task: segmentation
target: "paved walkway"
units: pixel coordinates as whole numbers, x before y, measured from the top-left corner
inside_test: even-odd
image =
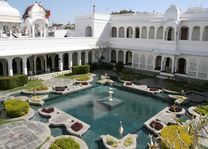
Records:
[[[7,123],[9,124],[0,125],[0,149],[35,149],[41,145],[51,134],[49,127],[44,124],[40,122],[30,121],[16,121],[18,122]]]

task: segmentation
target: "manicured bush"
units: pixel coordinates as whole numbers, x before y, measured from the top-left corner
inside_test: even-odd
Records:
[[[29,103],[25,101],[23,101],[19,99],[11,99],[9,100],[8,100],[4,102],[4,106],[6,111],[6,115],[11,118],[15,118],[20,117],[26,115],[29,111]]]
[[[17,75],[15,76],[10,77],[8,76],[4,77],[0,77],[0,85],[1,83],[0,88],[0,90],[6,90],[21,86],[25,85],[25,83],[26,85],[28,81],[28,77],[25,75]]]
[[[169,109],[169,111],[174,112],[181,112],[182,110],[182,108],[178,106],[174,105],[172,105]]]
[[[57,138],[53,144],[50,144],[52,145],[48,148],[51,149],[80,149],[80,147],[79,143],[77,143],[74,139],[70,138],[59,138],[58,140]]]
[[[80,74],[85,74],[89,73],[90,69],[90,66],[88,65],[81,65],[79,66],[73,66],[72,69],[72,73],[73,75]]]
[[[168,140],[170,144],[174,144],[175,146],[175,148],[173,149],[178,149],[182,148],[180,146],[180,140],[178,136],[179,135],[180,137],[186,145],[187,146],[190,148],[192,146],[193,140],[193,135],[189,135],[187,131],[186,132],[186,128],[178,125],[170,125],[166,127],[161,131],[161,137]],[[169,148],[167,141],[167,140],[166,141],[162,139],[162,148]],[[178,131],[178,135],[177,133]]]
[[[117,71],[120,72],[124,69],[124,65],[123,62],[119,62],[115,64],[117,65],[115,66]]]

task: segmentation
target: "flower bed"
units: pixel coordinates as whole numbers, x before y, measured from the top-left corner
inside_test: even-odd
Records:
[[[15,118],[20,117],[26,115],[29,111],[29,107],[30,109],[29,103],[21,100],[19,99],[11,99],[6,101],[5,100],[4,105],[6,113],[7,116],[11,118]]]
[[[53,142],[49,148],[50,149],[80,149],[80,147],[79,143],[74,140],[75,139],[69,138],[60,138],[56,139],[54,143]]]
[[[54,108],[43,108],[41,111],[45,113],[53,113],[54,112]]]
[[[133,137],[129,136],[131,137],[127,137],[124,141],[123,145],[127,147],[131,146],[133,143]]]
[[[153,120],[150,124],[150,126],[156,130],[160,130],[163,129],[163,126],[160,122],[156,121]]]
[[[76,131],[76,132],[82,129],[83,127],[83,125],[81,123],[77,122],[75,123],[71,126],[72,130]]]
[[[106,140],[107,145],[109,145],[113,147],[117,147],[118,145],[118,141],[111,137],[107,137]]]
[[[181,112],[182,110],[182,108],[175,105],[172,105],[169,109],[169,111],[174,112]]]
[[[48,90],[48,87],[44,85],[40,86],[38,86],[28,90],[29,91],[44,91]]]
[[[88,82],[82,82],[81,85],[88,85]]]

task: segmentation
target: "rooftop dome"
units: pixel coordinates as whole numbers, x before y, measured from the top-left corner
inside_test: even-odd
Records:
[[[20,22],[20,14],[18,10],[10,6],[8,2],[5,0],[0,0],[0,22]]]
[[[164,14],[164,18],[167,20],[177,20],[175,21],[179,20],[180,11],[179,10],[175,5],[171,5],[165,12]]]
[[[26,8],[25,12],[22,18],[24,20],[29,17],[32,18],[37,18],[37,17],[39,18],[48,19],[50,15],[50,11],[46,10],[39,2],[39,5],[36,1],[36,3]]]

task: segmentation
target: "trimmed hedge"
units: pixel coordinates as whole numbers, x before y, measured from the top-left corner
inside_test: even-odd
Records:
[[[73,66],[72,69],[72,73],[73,75],[80,74],[85,74],[89,73],[90,69],[90,66],[88,65],[81,65],[79,66]]]
[[[54,143],[50,145],[52,146],[49,147],[49,149],[80,149],[80,146],[74,139],[70,138],[58,138],[60,139],[56,139]]]
[[[4,102],[4,106],[6,111],[6,115],[11,118],[15,118],[20,117],[26,115],[29,111],[29,107],[30,107],[28,102],[20,100],[21,99],[10,99],[12,100],[8,100]]]
[[[28,77],[25,75],[18,75],[14,76],[10,77],[11,76],[0,77],[0,85],[1,83],[0,88],[0,90],[6,90],[14,88],[21,86],[25,86],[23,85],[27,84],[28,80]]]

